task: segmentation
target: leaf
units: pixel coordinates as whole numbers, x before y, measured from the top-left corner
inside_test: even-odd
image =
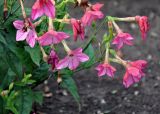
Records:
[[[29,89],[27,89],[21,88],[21,91],[20,91],[18,96],[17,97],[14,102],[16,103],[15,106],[16,104],[16,108],[18,112],[18,114],[29,114],[31,112],[33,100],[33,92]]]
[[[33,47],[35,48],[30,48],[29,46],[25,46],[25,50],[29,53],[32,60],[37,66],[40,66],[40,62],[41,58],[40,53],[41,55],[40,50],[38,46]]]
[[[8,50],[8,52],[7,50],[4,54],[4,57],[3,57],[5,61],[11,69],[18,77],[22,77],[22,65],[18,59],[15,55],[15,54]]]
[[[5,105],[4,107],[4,101],[2,97],[0,95],[0,114],[4,114],[4,109]]]
[[[86,50],[83,52],[89,56],[89,61],[88,61],[84,63],[82,63],[80,67],[83,68],[88,68],[92,66],[96,59],[95,56],[94,50],[92,45],[90,44]]]
[[[0,42],[6,45],[7,44],[4,38],[0,32]]]
[[[74,98],[79,105],[80,99],[80,97],[78,93],[77,87],[75,82],[71,76],[64,75],[62,78],[61,86],[69,91]]]
[[[43,99],[43,92],[34,92],[33,95],[34,102],[39,103],[41,105],[42,105]]]

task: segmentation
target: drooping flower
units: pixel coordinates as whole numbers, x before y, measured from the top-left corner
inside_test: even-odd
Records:
[[[138,22],[141,33],[142,39],[145,40],[147,32],[149,31],[149,24],[148,17],[146,16],[136,16],[136,21]]]
[[[126,72],[123,78],[123,83],[126,88],[130,87],[132,84],[139,82],[141,78],[145,75],[143,71],[146,66],[147,62],[143,60],[137,60],[139,61],[129,62],[126,69]]]
[[[37,0],[32,7],[32,11],[31,16],[33,20],[38,19],[36,18],[40,17],[45,14],[47,16],[51,18],[54,18],[55,16],[55,7],[52,0]]]
[[[29,46],[33,48],[36,42],[37,35],[34,27],[31,21],[29,20],[31,19],[26,19],[25,21],[19,20],[14,21],[13,24],[14,26],[17,30],[16,37],[16,41],[21,41],[26,40],[29,45]]]
[[[59,61],[59,60],[58,56],[54,50],[52,50],[51,49],[50,54],[48,58],[48,64],[51,64],[52,66],[52,70],[54,70]]]
[[[73,18],[72,17],[71,22],[73,30],[73,36],[75,41],[76,41],[78,36],[81,36],[79,37],[83,40],[85,36],[84,37],[85,33],[84,30],[85,32],[84,27],[82,24],[80,20],[77,20]]]
[[[104,15],[100,10],[103,5],[104,4],[97,3],[96,4],[91,6],[88,8],[87,9],[81,20],[84,26],[88,26],[86,25],[90,26],[92,22],[98,19],[102,19],[104,16]]]
[[[98,76],[100,77],[106,74],[107,76],[108,74],[108,76],[113,78],[114,77],[114,73],[116,70],[114,67],[107,63],[102,63],[104,64],[99,64],[96,68],[96,69],[98,72]]]
[[[119,33],[118,33],[116,37],[114,39],[112,43],[112,44],[116,45],[118,49],[122,48],[124,44],[132,46],[130,45],[133,45],[132,41],[134,38],[128,33],[121,32]]]
[[[50,30],[44,34],[40,37],[38,39],[39,44],[42,46],[47,46],[53,44],[57,44],[61,42],[63,40],[69,38],[69,35],[63,32],[57,32],[53,30]]]
[[[71,70],[74,70],[79,66],[80,62],[85,62],[89,60],[89,58],[86,54],[82,53],[82,48],[79,48],[75,50],[70,50],[72,51],[68,52],[68,54],[64,59],[60,60],[57,66],[55,67],[58,69],[62,69],[67,67]]]

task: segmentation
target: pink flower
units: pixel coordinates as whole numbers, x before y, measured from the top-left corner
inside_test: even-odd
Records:
[[[100,77],[106,74],[110,77],[114,78],[112,77],[114,77],[114,73],[116,70],[114,67],[107,63],[105,63],[98,65],[96,68],[96,69],[98,72],[98,76]]]
[[[62,69],[67,67],[71,70],[73,70],[77,68],[79,66],[80,62],[85,62],[89,60],[89,58],[86,54],[82,53],[82,48],[78,48],[78,49],[71,51],[67,54],[69,55],[67,56],[63,59],[59,61],[58,65],[55,67],[58,69]]]
[[[59,60],[58,56],[54,50],[51,50],[50,53],[48,60],[48,64],[51,64],[52,66],[52,70],[54,70],[59,61]]]
[[[118,33],[116,37],[114,39],[112,43],[113,44],[115,44],[116,45],[118,49],[122,48],[124,44],[130,45],[134,45],[133,44],[131,41],[134,39],[130,34],[121,32],[119,33]]]
[[[138,22],[140,30],[142,35],[142,39],[145,40],[147,32],[149,31],[149,26],[148,17],[144,16],[136,16],[136,21]]]
[[[143,71],[146,66],[147,62],[143,60],[139,60],[137,61],[136,61],[128,63],[127,70],[124,76],[123,81],[124,86],[127,88],[133,84],[140,81],[140,80],[145,74],[144,75]]]
[[[87,10],[86,11],[84,15],[81,20],[84,26],[89,25],[87,26],[91,25],[92,21],[94,21],[98,19],[102,19],[104,16],[104,15],[100,10],[103,5],[104,4],[96,3],[97,4],[93,5]]]
[[[31,16],[33,20],[38,19],[36,18],[40,17],[45,14],[47,16],[53,18],[55,17],[55,7],[52,1],[53,0],[37,0],[32,7],[32,11]]]
[[[29,46],[33,48],[36,42],[37,35],[35,29],[30,20],[29,18],[26,22],[21,20],[17,20],[13,22],[14,27],[17,29],[18,29],[16,35],[16,41],[22,41],[26,39],[26,40],[29,45]]]
[[[78,35],[80,35],[80,37],[83,41],[84,37],[84,33],[85,34],[84,30],[84,26],[82,24],[80,20],[77,20],[73,18],[72,17],[71,22],[73,30],[73,35],[75,42],[77,39]]]
[[[63,32],[57,32],[53,30],[50,30],[44,34],[40,37],[38,39],[39,44],[42,46],[47,46],[53,44],[57,44],[61,42],[63,40],[69,38],[69,35]]]

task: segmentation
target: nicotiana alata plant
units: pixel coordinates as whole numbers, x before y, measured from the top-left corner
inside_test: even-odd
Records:
[[[104,4],[100,3],[91,4],[88,0],[36,0],[31,9],[24,6],[24,0],[1,0],[0,5],[0,78],[0,114],[7,114],[11,113],[18,114],[29,114],[32,110],[33,102],[42,103],[42,92],[34,91],[32,90],[36,87],[52,76],[62,88],[66,88],[73,96],[79,105],[80,99],[76,85],[72,77],[74,73],[93,67],[97,70],[99,78],[103,76],[107,76],[114,79],[114,75],[117,70],[112,65],[113,62],[122,65],[127,70],[123,78],[123,85],[127,88],[141,80],[145,75],[143,71],[147,64],[146,60],[139,60],[133,61],[129,60],[125,60],[118,54],[125,45],[132,46],[134,39],[132,35],[124,31],[118,26],[118,22],[137,23],[141,33],[142,40],[146,40],[148,29],[149,31],[149,24],[147,16],[137,16],[120,18],[105,15],[101,10]],[[74,4],[75,8],[79,7],[83,10],[79,10],[83,13],[82,18],[72,17],[69,9],[71,4]],[[102,42],[96,36],[105,25],[107,31],[102,37]],[[76,43],[82,42],[82,46],[76,45],[75,49],[67,44],[71,42]],[[64,50],[66,55],[65,58],[59,53]],[[87,34],[89,38],[85,38]],[[101,23],[97,22],[99,19]]]

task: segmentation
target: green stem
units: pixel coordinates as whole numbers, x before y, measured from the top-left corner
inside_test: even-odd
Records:
[[[88,47],[92,41],[93,39],[101,29],[105,22],[106,22],[106,17],[99,26],[98,29],[93,32],[93,36],[92,34],[89,40],[85,46],[84,45],[83,51],[85,51]]]

